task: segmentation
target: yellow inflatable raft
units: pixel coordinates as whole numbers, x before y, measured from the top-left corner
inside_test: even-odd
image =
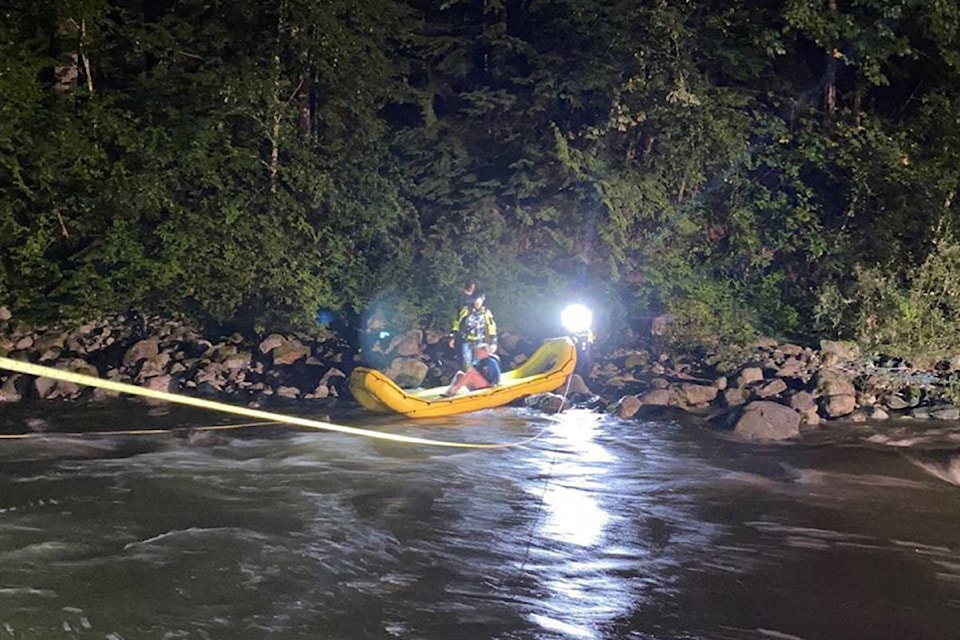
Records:
[[[564,385],[576,366],[576,346],[569,337],[548,339],[533,355],[518,368],[502,373],[500,385],[469,392],[465,389],[455,396],[447,397],[441,395],[447,386],[428,389],[406,390],[400,388],[382,372],[364,367],[357,367],[351,373],[349,385],[354,396],[361,405],[370,410],[380,412],[395,412],[414,418],[442,416],[468,412],[505,405],[524,396],[557,390]]]

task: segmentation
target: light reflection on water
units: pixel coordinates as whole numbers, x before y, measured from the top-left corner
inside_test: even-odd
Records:
[[[544,428],[544,437],[525,447],[493,452],[451,451],[377,443],[334,434],[298,434],[282,430],[225,435],[197,445],[180,438],[82,440],[52,436],[40,442],[0,445],[0,638],[284,638],[618,639],[637,638],[953,638],[960,613],[960,491],[871,440],[864,446],[821,446],[768,447],[736,443],[690,424],[623,423],[582,410],[549,416],[506,408],[426,424],[380,417],[366,424],[410,434],[481,441],[517,441]],[[77,423],[155,426],[209,418],[123,406],[75,410]],[[0,423],[31,418],[12,410],[0,415]],[[72,424],[66,414],[47,418],[54,428]],[[924,461],[949,469],[941,454]],[[937,448],[954,435],[939,433]]]

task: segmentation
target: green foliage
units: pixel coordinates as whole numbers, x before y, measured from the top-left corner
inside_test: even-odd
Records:
[[[789,337],[822,331],[914,345],[927,324],[947,330],[951,295],[934,275],[953,269],[943,241],[956,226],[956,193],[960,179],[960,66],[956,3],[873,0],[830,7],[821,3],[697,0],[682,3],[482,2],[423,0],[229,2],[194,0],[152,5],[105,0],[15,1],[0,19],[0,300],[38,318],[137,307],[189,314],[211,322],[261,327],[309,324],[320,306],[360,317],[381,299],[406,321],[446,327],[464,278],[479,278],[503,329],[549,333],[566,298],[595,303],[605,328],[623,335],[648,316],[668,311],[678,317],[676,339],[685,344],[734,340],[763,332]],[[947,298],[939,307],[914,296],[930,287]],[[863,327],[873,314],[894,324]]]

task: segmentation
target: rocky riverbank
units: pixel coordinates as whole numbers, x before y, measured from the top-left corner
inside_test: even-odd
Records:
[[[837,421],[874,421],[898,418],[960,420],[960,412],[953,400],[960,388],[960,357],[923,370],[898,359],[862,354],[855,343],[822,341],[817,348],[762,339],[748,346],[696,358],[679,357],[647,347],[595,353],[591,367],[582,367],[567,390],[569,402],[618,415],[626,420],[648,417],[667,411],[683,411],[749,439],[786,439]],[[396,334],[363,335],[352,341],[332,331],[247,336],[237,333],[210,339],[186,322],[158,317],[115,316],[77,325],[27,326],[0,306],[0,355],[147,387],[257,405],[276,400],[330,403],[349,398],[347,375],[358,362],[381,368],[404,387],[445,385],[457,367],[456,357],[447,349],[443,333],[415,329]],[[0,372],[0,402],[67,400],[72,402],[104,396],[105,392],[53,380]],[[506,369],[519,365],[538,344],[509,334],[502,336],[500,355]],[[564,401],[556,395],[534,398],[527,403],[556,412]]]

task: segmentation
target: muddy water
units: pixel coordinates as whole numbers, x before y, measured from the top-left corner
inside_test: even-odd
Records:
[[[55,435],[56,431],[212,424],[212,415],[119,403],[82,408],[3,408],[0,429],[47,429],[41,440],[0,441],[0,638],[197,639],[224,638],[477,638],[754,638],[761,639],[960,638],[960,489],[952,463],[958,437],[949,426],[882,425],[825,431],[798,445],[745,445],[712,431],[679,422],[625,424],[582,410],[549,417],[512,408],[425,423],[352,414],[334,415],[343,423],[430,437],[482,441],[516,441],[543,429],[543,435],[527,447],[494,451],[465,451],[380,443],[349,436],[268,427],[190,439],[180,436],[78,438]]]

